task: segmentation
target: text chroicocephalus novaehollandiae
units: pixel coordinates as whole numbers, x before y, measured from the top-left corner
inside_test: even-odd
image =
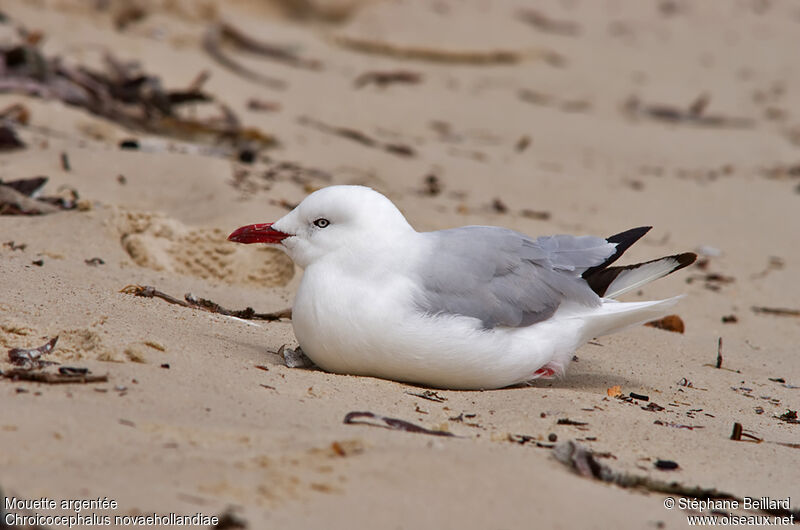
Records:
[[[491,389],[564,373],[575,349],[593,338],[664,316],[680,297],[657,301],[617,302],[615,297],[691,264],[697,256],[685,253],[625,267],[609,266],[650,228],[636,228],[608,238],[560,235],[534,239],[509,229],[486,226],[471,226],[431,232],[416,232],[390,199],[364,186],[331,186],[314,192],[277,222],[244,226],[231,233],[229,240],[244,243],[268,243],[281,248],[305,271],[294,301],[292,317],[295,334],[304,353],[321,368],[336,373],[372,376],[451,389]]]

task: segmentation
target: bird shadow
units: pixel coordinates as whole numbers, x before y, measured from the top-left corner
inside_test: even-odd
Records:
[[[553,379],[537,379],[515,387],[525,387],[563,389],[583,391],[591,392],[604,391],[610,387],[618,385],[624,388],[638,388],[642,386],[642,382],[632,379],[630,379],[618,374],[601,373],[593,372],[581,373],[573,372],[564,377]]]

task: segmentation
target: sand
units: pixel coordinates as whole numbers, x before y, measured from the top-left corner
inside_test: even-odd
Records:
[[[104,48],[125,60],[136,60],[167,87],[187,87],[202,69],[211,73],[204,89],[226,103],[243,122],[277,137],[280,147],[259,151],[252,165],[167,137],[129,129],[60,102],[13,94],[0,94],[0,108],[19,102],[30,110],[30,124],[15,128],[28,147],[0,155],[0,179],[49,176],[45,195],[66,185],[78,191],[86,207],[44,216],[0,216],[0,369],[8,371],[7,348],[36,346],[60,336],[50,360],[108,375],[107,383],[54,385],[0,379],[0,487],[5,495],[28,499],[115,499],[115,511],[83,510],[108,515],[234,513],[252,528],[682,528],[697,509],[664,508],[666,494],[627,489],[578,476],[552,458],[549,438],[580,441],[615,471],[751,497],[800,500],[797,460],[800,426],[778,417],[800,407],[799,318],[754,312],[752,306],[800,309],[798,273],[800,77],[796,64],[800,10],[794,2],[540,2],[532,24],[520,16],[526,2],[189,1],[142,1],[145,17],[118,30],[112,22],[121,5],[63,0],[7,0],[1,9],[11,19],[43,34],[43,52],[95,67]],[[676,310],[687,326],[683,335],[643,326],[581,347],[565,378],[485,392],[438,391],[441,402],[416,396],[427,389],[394,382],[285,367],[276,351],[296,345],[290,322],[247,322],[119,292],[128,284],[150,285],[179,298],[190,292],[228,307],[275,311],[289,307],[302,273],[278,252],[225,242],[225,236],[239,225],[276,220],[313,189],[335,183],[367,184],[391,197],[419,231],[475,224],[503,225],[535,236],[556,233],[608,235],[636,226],[653,225],[650,235],[626,254],[626,263],[699,248],[705,268],[694,266],[625,297],[631,301],[687,294]],[[261,40],[288,45],[323,65],[317,70],[292,67],[228,47],[226,52],[248,67],[286,83],[273,90],[222,67],[201,49],[203,32],[221,18]],[[350,411],[368,411],[455,434],[448,438],[342,423]],[[360,74],[409,71],[417,82],[353,85]],[[373,140],[372,145],[330,133],[334,126],[359,131]],[[670,106],[688,119],[664,120],[647,105]],[[607,390],[617,385],[650,400],[609,398]],[[735,422],[762,443],[729,439]],[[275,103],[278,110],[248,110],[251,99]],[[138,138],[141,150],[120,150],[119,140]],[[688,107],[705,93],[708,105],[692,116]],[[658,459],[679,463],[676,470],[658,470]],[[718,338],[722,337],[722,369],[716,369]],[[532,442],[516,444],[509,435],[530,435]],[[69,155],[69,172],[59,163],[62,151]],[[564,418],[587,425],[558,424]]]

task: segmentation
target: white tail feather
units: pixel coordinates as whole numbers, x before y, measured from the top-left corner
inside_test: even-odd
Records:
[[[611,300],[604,300],[602,307],[587,319],[587,324],[583,331],[586,342],[592,338],[610,334],[660,318],[669,314],[674,306],[684,295],[680,295],[669,299],[641,302],[618,302]]]
[[[640,287],[648,283],[665,276],[672,272],[681,265],[679,261],[672,257],[667,257],[656,261],[645,263],[635,268],[623,270],[609,285],[604,296],[607,298],[614,298],[620,295]]]

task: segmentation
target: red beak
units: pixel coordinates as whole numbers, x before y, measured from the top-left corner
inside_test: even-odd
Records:
[[[291,234],[287,234],[271,228],[273,223],[263,223],[244,226],[237,229],[227,237],[229,241],[248,244],[253,243],[265,243],[276,244],[281,243],[283,239],[291,236]]]

